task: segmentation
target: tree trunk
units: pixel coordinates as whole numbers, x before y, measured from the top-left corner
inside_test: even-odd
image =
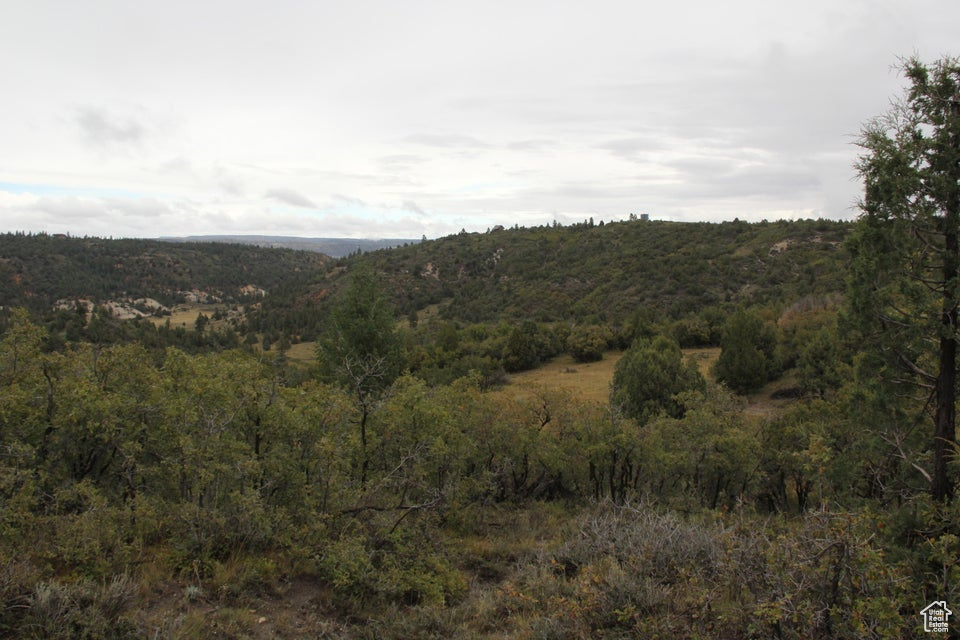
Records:
[[[360,420],[361,460],[360,483],[362,490],[366,488],[368,470],[369,466],[369,462],[367,442],[367,431],[368,409],[366,403],[361,400],[361,416]]]
[[[934,440],[934,464],[932,488],[932,497],[939,502],[948,502],[953,498],[954,488],[949,470],[950,462],[954,452],[956,415],[957,314],[957,301],[955,292],[960,262],[960,245],[958,241],[958,221],[960,214],[958,207],[950,206],[944,213],[944,233],[943,280],[944,284],[941,317],[941,333],[939,343],[939,368],[936,389],[936,416]]]

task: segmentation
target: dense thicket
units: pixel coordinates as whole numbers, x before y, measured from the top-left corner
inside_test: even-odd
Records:
[[[468,631],[480,637],[558,632],[574,638],[621,637],[643,633],[726,637],[902,637],[915,627],[915,613],[933,598],[956,598],[958,514],[931,507],[914,484],[919,475],[907,450],[901,460],[862,410],[871,391],[846,380],[765,421],[747,417],[737,396],[702,379],[659,407],[647,406],[639,422],[605,406],[577,401],[564,391],[542,390],[523,395],[482,391],[476,374],[435,386],[405,374],[368,396],[313,380],[291,384],[272,361],[241,350],[192,355],[170,348],[157,360],[136,343],[99,347],[81,344],[45,351],[45,331],[17,311],[0,342],[0,630],[9,635],[120,638],[154,636],[163,625],[136,612],[144,590],[159,588],[158,579],[182,585],[173,607],[212,602],[224,611],[249,610],[252,600],[282,591],[289,573],[324,590],[345,637],[411,637],[432,628],[445,637]],[[537,525],[496,524],[542,512],[549,504],[564,514]],[[647,354],[652,374],[671,376],[660,352],[678,354],[675,344]],[[667,338],[638,340],[638,357]],[[183,619],[167,631],[192,638]],[[439,332],[438,344],[453,349],[456,337]],[[488,548],[491,539],[501,540],[503,555]],[[277,635],[297,637],[292,626]]]

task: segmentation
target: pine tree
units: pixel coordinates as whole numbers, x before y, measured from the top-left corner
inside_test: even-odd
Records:
[[[401,349],[393,310],[380,290],[375,274],[365,266],[358,266],[351,275],[349,283],[331,311],[327,329],[318,346],[318,357],[321,374],[326,380],[340,384],[352,393],[360,412],[359,424],[362,455],[361,483],[366,483],[367,459],[367,422],[374,403],[380,393],[396,379],[401,369]]]
[[[904,97],[888,113],[866,124],[859,143],[864,152],[857,166],[865,187],[857,233],[850,245],[854,257],[850,294],[853,314],[887,381],[899,389],[893,393],[902,397],[907,386],[920,392],[917,405],[933,407],[933,469],[929,476],[932,495],[936,501],[949,501],[954,494],[955,482],[950,469],[956,446],[958,306],[960,299],[960,60],[948,57],[928,66],[913,58],[904,62],[904,72],[910,84]]]

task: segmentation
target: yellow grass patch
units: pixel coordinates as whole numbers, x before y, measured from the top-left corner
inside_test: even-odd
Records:
[[[541,388],[566,390],[582,400],[606,403],[609,398],[609,393],[615,367],[623,352],[607,352],[601,361],[589,363],[578,363],[569,355],[559,356],[537,369],[509,375],[509,383],[504,392],[521,397],[529,393],[530,389]]]
[[[440,320],[440,311],[446,306],[450,304],[450,299],[445,300],[425,307],[417,310],[417,323],[421,326]],[[407,317],[402,317],[397,320],[397,326],[400,328],[406,328],[410,327],[410,323]]]
[[[719,347],[709,347],[705,348],[697,348],[683,349],[684,358],[693,358],[696,363],[701,374],[708,380],[714,380],[712,373],[712,368],[719,357],[721,350]]]
[[[286,353],[287,358],[291,361],[299,363],[312,363],[316,358],[316,342],[302,342],[292,345]]]
[[[569,355],[560,356],[534,370],[516,373],[509,376],[509,383],[503,391],[516,397],[523,397],[532,389],[540,388],[565,390],[579,399],[592,402],[607,403],[616,365],[623,353],[619,351],[612,351],[604,354],[603,361],[588,363],[578,363]],[[707,348],[683,349],[684,357],[694,359],[701,373],[709,379],[713,379],[710,370],[719,355],[720,349],[715,347]]]
[[[757,418],[771,418],[782,414],[790,404],[797,402],[794,398],[784,397],[775,398],[774,395],[780,392],[794,388],[799,384],[795,373],[789,373],[784,376],[768,383],[756,392],[747,396],[747,404],[744,409],[745,415]]]
[[[171,328],[182,326],[189,330],[193,330],[197,317],[200,312],[209,317],[213,315],[216,311],[226,309],[226,306],[221,304],[179,304],[171,310],[171,316],[155,317],[150,318],[156,326],[164,326],[169,318]]]

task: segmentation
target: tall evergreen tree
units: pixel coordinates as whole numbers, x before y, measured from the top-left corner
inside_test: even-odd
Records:
[[[864,152],[857,166],[865,187],[857,233],[850,246],[854,256],[850,293],[852,309],[887,381],[902,389],[906,383],[921,391],[918,405],[930,411],[933,422],[931,492],[936,501],[949,501],[954,494],[955,480],[949,468],[956,448],[958,305],[960,298],[960,60],[948,57],[928,66],[913,58],[903,64],[909,84],[904,97],[888,113],[866,124],[859,143]]]
[[[381,391],[391,384],[398,375],[401,367],[401,351],[394,312],[379,287],[374,272],[364,266],[358,266],[351,275],[349,283],[331,311],[326,331],[318,346],[318,357],[321,374],[326,380],[340,384],[352,393],[360,411],[360,435],[362,454],[361,483],[366,483],[367,459],[367,422],[374,402]]]

